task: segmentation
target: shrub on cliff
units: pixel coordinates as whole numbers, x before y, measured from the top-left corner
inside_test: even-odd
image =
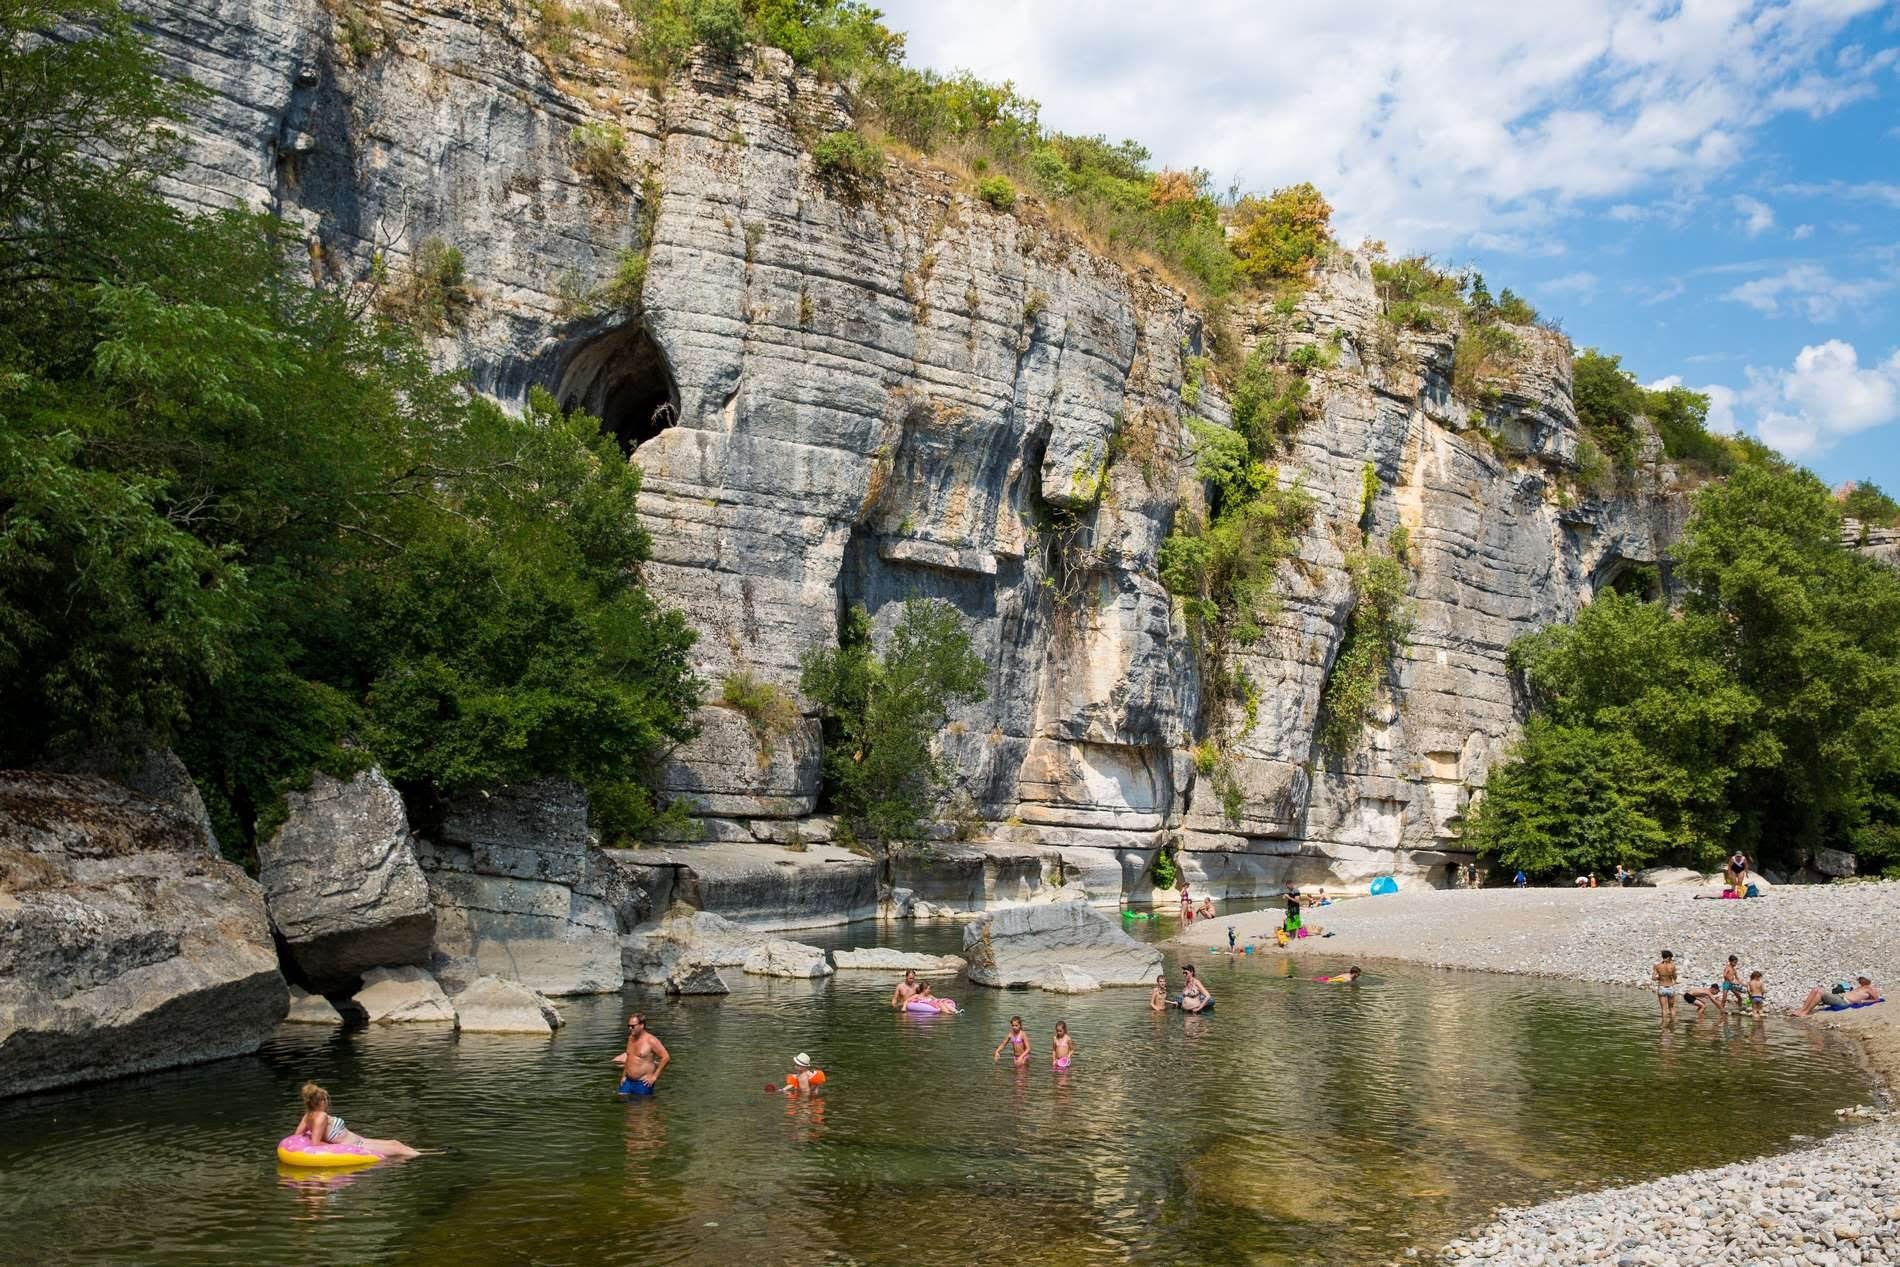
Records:
[[[884,841],[916,839],[948,785],[950,772],[933,746],[954,705],[978,703],[986,697],[987,666],[972,650],[969,633],[955,608],[939,600],[907,599],[882,655],[873,646],[871,621],[863,606],[853,606],[847,614],[836,649],[812,651],[804,657],[800,688],[820,706],[824,729],[824,786],[826,799],[859,836]]]
[[[1267,197],[1244,196],[1235,208],[1232,248],[1239,259],[1241,274],[1256,284],[1304,280],[1314,269],[1330,239],[1330,206],[1315,186],[1305,182],[1275,190]]]
[[[819,174],[850,191],[858,192],[882,182],[884,161],[882,153],[856,131],[842,130],[825,134],[812,148],[813,165]]]

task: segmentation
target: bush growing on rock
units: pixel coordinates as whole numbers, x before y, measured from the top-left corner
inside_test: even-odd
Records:
[[[598,184],[611,187],[624,177],[626,156],[625,133],[619,126],[605,121],[593,120],[576,126],[571,135],[576,154],[575,165]]]
[[[994,176],[979,181],[977,188],[978,195],[983,201],[999,211],[1006,211],[1012,208],[1016,199],[1016,191],[1014,186],[1006,177]]]
[[[819,174],[850,190],[858,191],[882,182],[883,174],[883,157],[881,152],[856,131],[842,130],[826,134],[811,148],[814,165]]]
[[[987,666],[972,650],[969,633],[956,609],[940,600],[907,599],[882,655],[873,647],[871,619],[862,606],[853,606],[847,615],[836,649],[809,652],[804,659],[800,688],[820,706],[824,725],[824,796],[859,837],[886,841],[915,839],[949,783],[949,772],[933,744],[955,705],[977,703],[987,697]]]
[[[1305,279],[1315,268],[1325,247],[1329,245],[1331,208],[1315,185],[1304,182],[1275,190],[1267,197],[1244,196],[1235,208],[1236,231],[1231,242],[1243,276],[1256,283]]]

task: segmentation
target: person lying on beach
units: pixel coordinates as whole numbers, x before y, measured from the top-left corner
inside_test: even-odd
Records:
[[[993,1052],[993,1063],[999,1060],[1002,1050],[1009,1046],[1013,1052],[1012,1064],[1020,1068],[1025,1065],[1029,1057],[1029,1041],[1022,1027],[1023,1023],[1021,1016],[1012,1016],[1009,1031]]]
[[[1059,1071],[1068,1069],[1077,1051],[1068,1033],[1066,1022],[1061,1020],[1056,1024],[1052,1048],[1052,1067]]]
[[[1693,986],[1685,988],[1681,993],[1682,1000],[1695,1004],[1697,1017],[1701,1019],[1709,1005],[1713,1003],[1719,1014],[1725,1014],[1725,1003],[1720,982],[1713,982],[1707,987]]]
[[[1675,964],[1672,950],[1664,949],[1660,951],[1660,960],[1651,968],[1662,1019],[1670,1021],[1674,1020],[1679,966]]]
[[[1755,1016],[1761,1016],[1765,1010],[1765,983],[1762,971],[1751,972],[1747,986],[1747,997]]]
[[[902,979],[895,988],[890,1003],[893,1010],[903,1010],[910,998],[917,994],[919,989],[916,971],[914,969],[905,971]]]
[[[1151,992],[1150,1001],[1151,1011],[1160,1012],[1172,1005],[1166,991],[1166,980],[1164,975],[1157,977],[1155,987]]]
[[[1179,1005],[1184,1012],[1197,1013],[1211,1010],[1214,1005],[1214,998],[1198,977],[1195,969],[1191,966],[1184,966],[1182,970],[1184,974],[1184,982]]]
[[[420,1152],[398,1140],[366,1138],[348,1129],[342,1117],[331,1114],[329,1092],[317,1084],[310,1082],[301,1087],[301,1098],[305,1109],[292,1135],[305,1137],[315,1143],[357,1145],[386,1158],[405,1158],[419,1156]]]
[[[1830,988],[1817,986],[1809,994],[1801,1007],[1795,1011],[1795,1015],[1808,1016],[1818,1007],[1831,1011],[1846,1010],[1858,1004],[1880,1002],[1883,996],[1868,976],[1863,975],[1856,978],[1856,985],[1849,990],[1838,984]]]
[[[626,1049],[612,1059],[621,1068],[619,1094],[638,1096],[652,1095],[661,1072],[670,1061],[670,1054],[660,1040],[646,1030],[643,1014],[635,1013],[629,1016]]]

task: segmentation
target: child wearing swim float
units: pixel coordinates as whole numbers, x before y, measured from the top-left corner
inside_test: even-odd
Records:
[[[1025,1066],[1029,1057],[1029,1041],[1022,1028],[1023,1024],[1021,1016],[1012,1016],[1009,1031],[993,1052],[993,1063],[1000,1060],[1000,1054],[1005,1047],[1010,1047],[1013,1051],[1013,1064],[1018,1067]]]
[[[1052,1063],[1054,1068],[1059,1071],[1068,1069],[1076,1052],[1073,1042],[1069,1035],[1066,1022],[1060,1020],[1055,1028],[1052,1050]]]
[[[810,1095],[815,1088],[822,1086],[826,1079],[823,1071],[814,1069],[811,1057],[807,1053],[799,1052],[793,1059],[794,1071],[787,1075],[783,1086],[770,1089],[789,1095]]]
[[[316,1144],[357,1145],[386,1158],[402,1158],[418,1156],[419,1152],[398,1140],[366,1138],[348,1129],[343,1119],[329,1112],[330,1094],[318,1084],[310,1082],[303,1085],[301,1095],[304,1111],[292,1136],[304,1137]]]

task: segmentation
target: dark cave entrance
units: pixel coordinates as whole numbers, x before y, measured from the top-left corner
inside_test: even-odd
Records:
[[[564,410],[580,409],[601,418],[603,433],[614,435],[622,451],[630,456],[641,445],[678,420],[679,398],[674,376],[663,352],[642,326],[634,322],[601,335],[580,346],[567,359],[559,378],[556,394]]]
[[[1647,602],[1661,601],[1666,593],[1663,577],[1658,564],[1641,562],[1615,557],[1605,563],[1599,570],[1593,585],[1593,594],[1609,590]]]

